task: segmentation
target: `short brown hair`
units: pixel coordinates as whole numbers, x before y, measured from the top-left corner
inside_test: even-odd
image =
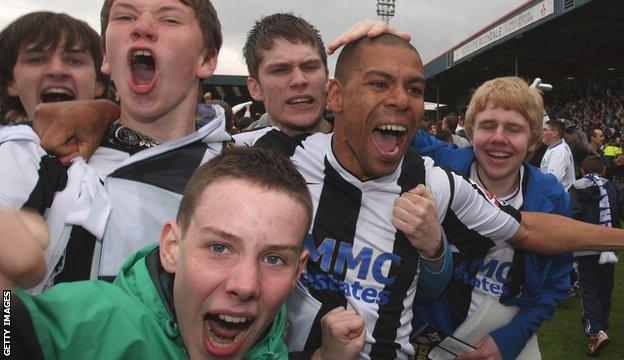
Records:
[[[177,215],[177,222],[184,234],[188,227],[195,211],[198,202],[206,188],[211,184],[221,179],[228,178],[244,180],[254,183],[260,188],[275,190],[283,192],[295,199],[304,207],[308,220],[305,232],[309,229],[312,217],[312,203],[310,194],[304,179],[293,164],[290,159],[275,150],[251,147],[240,147],[227,150],[198,168],[189,181],[183,195]]]
[[[496,106],[501,107],[507,110],[513,110],[519,113],[528,121],[531,132],[530,143],[537,143],[541,140],[543,127],[542,128],[544,109],[543,100],[539,90],[530,88],[526,81],[518,77],[500,77],[485,82],[476,90],[471,99],[466,115],[464,126],[467,136],[472,140],[473,130],[477,114],[481,112],[486,108],[488,101],[492,102]]]
[[[203,34],[204,44],[210,56],[213,52],[218,53],[222,44],[222,33],[220,24],[217,13],[210,0],[178,0],[187,6],[191,7],[194,11]],[[108,26],[110,11],[112,5],[115,0],[105,0],[100,15],[102,38],[105,40],[107,26]]]
[[[355,64],[359,59],[359,50],[362,46],[369,45],[382,45],[407,49],[413,51],[416,56],[420,59],[420,55],[417,50],[412,44],[400,37],[393,34],[385,33],[373,38],[365,37],[347,44],[341,52],[338,58],[335,71],[335,78],[339,80],[342,84],[346,84]]]
[[[599,156],[595,155],[590,155],[583,160],[581,164],[581,168],[585,174],[594,173],[599,174],[603,174],[605,170],[605,164]]]
[[[563,138],[564,136],[565,127],[563,123],[564,122],[562,122],[558,120],[550,120],[546,122],[543,124],[551,127],[557,134],[559,138]]]
[[[25,114],[25,110],[18,98],[9,96],[6,91],[10,83],[14,81],[13,72],[20,50],[28,46],[37,51],[47,51],[55,48],[64,40],[65,50],[73,50],[77,48],[86,51],[92,56],[96,75],[96,80],[103,85],[108,84],[108,77],[101,72],[103,58],[101,37],[86,22],[76,19],[66,14],[49,12],[34,12],[22,16],[7,26],[0,34],[0,91],[1,95],[0,106],[5,114],[9,109]]]
[[[247,66],[250,77],[258,80],[258,72],[259,66],[262,60],[261,50],[270,51],[273,47],[276,39],[282,39],[294,44],[299,43],[309,45],[315,48],[322,61],[327,72],[327,57],[322,39],[318,30],[311,24],[302,18],[289,13],[278,13],[263,17],[257,21],[249,32],[243,49],[243,53]]]

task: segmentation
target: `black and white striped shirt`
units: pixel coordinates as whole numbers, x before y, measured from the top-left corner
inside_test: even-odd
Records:
[[[31,290],[36,294],[55,282],[102,278],[113,279],[126,258],[145,246],[159,240],[161,228],[165,221],[174,219],[186,184],[198,166],[221,152],[223,142],[231,138],[224,130],[223,110],[217,108],[214,120],[188,136],[132,153],[113,146],[104,145],[98,148],[88,163],[79,158],[67,169],[56,158],[47,154],[40,146],[39,139],[28,125],[10,126],[0,129],[0,204],[17,209],[24,207],[36,209],[45,217],[51,236],[50,244],[45,253],[47,268],[46,278]]]
[[[394,199],[423,182],[435,197],[437,205],[437,217],[449,238],[466,252],[480,252],[508,239],[516,232],[519,226],[519,213],[511,208],[496,206],[496,198],[490,200],[477,186],[454,174],[433,166],[431,159],[422,157],[409,150],[394,174],[373,180],[361,181],[342,167],[334,156],[331,145],[332,134],[317,134],[305,137],[291,138],[273,129],[257,141],[256,145],[278,148],[289,155],[308,183],[314,203],[314,221],[305,245],[310,252],[307,268],[301,277],[297,287],[288,298],[289,322],[286,338],[290,352],[310,351],[321,346],[321,317],[336,306],[351,307],[366,319],[366,344],[359,357],[365,359],[404,359],[415,354],[409,339],[413,314],[412,307],[416,291],[419,269],[419,255],[403,234],[391,224]]]

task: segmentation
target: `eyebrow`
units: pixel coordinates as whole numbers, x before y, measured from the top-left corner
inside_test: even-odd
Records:
[[[245,240],[238,236],[217,228],[213,226],[204,226],[199,231],[200,233],[209,234],[215,235],[225,240],[240,243]],[[281,244],[269,244],[263,251],[287,251],[300,252],[301,247],[297,245]]]
[[[387,80],[394,80],[394,77],[388,73],[378,70],[370,70],[365,72],[365,77],[378,76],[383,78]],[[406,82],[407,83],[413,83],[415,82],[424,84],[426,83],[425,79],[421,76],[413,76],[409,78],[408,78]]]

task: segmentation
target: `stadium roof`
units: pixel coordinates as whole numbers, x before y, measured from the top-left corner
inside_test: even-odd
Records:
[[[535,77],[540,77],[547,82],[555,84],[576,75],[599,70],[616,69],[621,71],[624,64],[624,0],[544,0],[540,1],[528,1],[430,62],[425,65],[425,73],[428,80],[428,89],[425,95],[427,101],[449,103],[453,108],[466,106],[470,92],[485,80],[500,76],[518,75],[530,81]]]

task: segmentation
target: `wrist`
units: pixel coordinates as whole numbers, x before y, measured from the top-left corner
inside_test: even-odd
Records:
[[[444,242],[445,244],[444,237],[444,233],[441,227],[439,227],[440,229],[438,238],[435,242],[435,246],[430,247],[432,248],[418,250],[421,257],[426,260],[432,261],[436,261],[442,258],[445,249]]]

